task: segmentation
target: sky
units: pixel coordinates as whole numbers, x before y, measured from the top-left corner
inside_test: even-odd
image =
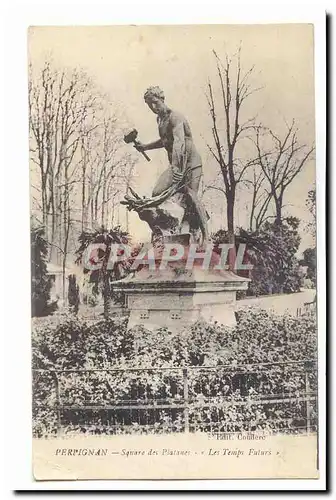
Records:
[[[213,183],[218,174],[218,166],[210,157],[206,144],[211,135],[211,124],[205,94],[208,80],[216,82],[216,67],[212,49],[222,58],[235,53],[240,44],[243,70],[247,71],[251,66],[255,66],[251,82],[253,86],[260,89],[246,103],[243,117],[248,118],[257,114],[257,120],[281,134],[285,128],[285,123],[295,119],[299,128],[299,139],[306,144],[313,145],[315,138],[314,113],[314,41],[313,26],[308,24],[293,24],[261,25],[140,26],[80,27],[32,27],[29,31],[29,58],[36,68],[51,54],[55,64],[61,67],[80,67],[85,69],[99,87],[115,102],[121,103],[129,124],[139,130],[139,139],[144,142],[155,140],[158,136],[155,117],[143,101],[144,90],[151,85],[159,85],[165,92],[167,104],[185,115],[190,123],[196,145],[203,159],[204,183]],[[313,158],[291,186],[285,198],[288,213],[309,221],[309,213],[305,205],[308,190],[313,187],[315,176],[315,166]],[[142,195],[150,195],[158,175],[167,167],[167,160],[164,149],[148,152],[153,160],[149,163],[140,156],[132,186]],[[215,230],[225,225],[225,199],[219,194],[209,190],[204,199],[208,210],[212,215],[210,229]],[[236,225],[244,225],[247,221],[249,198],[244,190],[238,194],[239,207],[236,212]],[[131,230],[139,240],[148,231],[146,225],[134,215],[131,219]],[[310,245],[309,235],[302,230],[302,247]],[[242,155],[249,154],[249,144],[243,145]]]

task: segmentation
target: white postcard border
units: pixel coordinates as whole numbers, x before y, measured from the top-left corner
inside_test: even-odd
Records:
[[[146,7],[147,2],[119,7],[117,12],[113,12],[109,1],[100,7],[96,4],[89,6],[59,2],[55,5],[23,6],[12,9],[7,17],[5,35],[9,50],[5,57],[6,69],[5,87],[6,95],[6,128],[12,130],[12,134],[5,134],[5,183],[8,187],[2,213],[13,214],[9,223],[7,236],[13,243],[13,237],[20,234],[20,245],[10,244],[10,258],[8,248],[4,252],[3,263],[9,258],[17,267],[6,265],[4,279],[8,286],[6,295],[16,299],[6,300],[5,349],[12,356],[5,356],[4,382],[8,383],[9,375],[14,379],[6,393],[5,414],[10,415],[11,429],[6,433],[8,457],[11,469],[7,474],[10,489],[47,490],[122,489],[215,490],[248,490],[279,489],[284,490],[321,489],[325,483],[324,471],[325,443],[325,333],[326,329],[325,246],[325,140],[326,136],[325,115],[325,19],[323,10],[304,8],[286,10],[286,6],[282,5],[281,11],[271,7],[251,5],[233,9],[218,2],[216,12],[204,5],[193,5],[192,9],[182,8],[179,1],[178,15],[169,15],[162,2],[151,2],[152,7]],[[32,477],[31,458],[31,420],[30,337],[30,302],[29,204],[27,156],[28,148],[28,110],[26,92],[27,81],[26,32],[27,25],[74,24],[149,24],[200,23],[312,22],[315,26],[316,82],[317,178],[318,246],[319,405],[320,437],[319,441],[321,476],[320,480],[288,480],[160,481],[127,481],[35,482]]]

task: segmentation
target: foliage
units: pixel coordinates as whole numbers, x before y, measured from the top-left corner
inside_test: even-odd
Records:
[[[55,327],[51,323],[35,328],[33,335],[33,369],[44,370],[34,372],[34,431],[37,436],[56,431],[54,409],[47,415],[43,407],[55,405],[55,387],[51,369],[83,371],[58,373],[58,377],[63,405],[76,405],[80,407],[99,405],[112,405],[115,410],[63,410],[62,422],[65,432],[112,433],[125,432],[125,426],[137,431],[137,426],[145,426],[155,432],[178,431],[183,429],[183,411],[179,409],[135,410],[131,412],[118,407],[136,403],[144,405],[152,401],[178,404],[185,398],[181,367],[195,367],[188,371],[188,386],[190,409],[190,424],[192,429],[209,430],[210,422],[228,430],[263,429],[266,419],[272,428],[282,427],[289,429],[298,425],[297,421],[288,423],[295,413],[300,421],[305,408],[292,408],[277,403],[253,404],[257,400],[302,392],[305,386],[305,375],[301,365],[297,366],[276,364],[288,361],[303,361],[314,358],[316,351],[316,322],[314,317],[281,317],[265,311],[252,309],[239,312],[236,327],[229,328],[222,325],[199,322],[175,335],[164,328],[150,333],[140,326],[127,331],[125,319],[116,318],[89,324],[71,316]],[[310,384],[312,390],[316,390],[316,374],[311,371]],[[199,405],[210,399],[213,407],[199,409]],[[249,407],[239,406],[239,401],[246,401],[246,397],[253,402]],[[219,406],[223,400],[230,404],[224,409]],[[259,369],[260,363],[269,363],[267,368]],[[212,365],[216,370],[202,369]],[[126,368],[143,367],[141,371]],[[109,370],[85,372],[90,369]]]
[[[87,369],[92,368],[107,369],[113,367],[137,366],[168,367],[212,365],[258,363],[309,359],[315,355],[315,318],[311,316],[294,317],[290,316],[280,316],[261,309],[244,309],[237,312],[237,324],[233,329],[217,323],[210,324],[200,321],[176,334],[163,327],[151,333],[141,326],[126,330],[127,318],[117,317],[92,323],[70,316],[55,326],[51,319],[34,328],[32,341],[33,353],[33,368],[48,368],[63,369],[80,368]]]
[[[248,292],[249,295],[260,295],[276,293],[292,293],[300,290],[302,278],[296,254],[298,250],[300,242],[300,238],[298,230],[299,224],[299,220],[293,217],[289,217],[280,224],[274,223],[267,221],[256,231],[250,231],[239,227],[236,237],[236,245],[245,244],[249,262],[253,265],[250,275],[251,281]],[[221,230],[213,235],[213,239],[215,246],[221,243],[228,242],[226,231]]]
[[[111,366],[111,363],[119,363],[125,355],[129,357],[132,351],[132,334],[126,332],[126,319],[115,318],[107,320],[101,320],[91,324],[70,315],[55,327],[52,321],[36,327],[33,331],[32,343],[33,355],[33,367],[41,369],[61,369],[84,368],[101,368]]]
[[[310,233],[314,236],[316,235],[316,189],[314,186],[314,189],[313,189],[308,192],[308,196],[306,200],[306,205],[312,217],[312,222],[309,222],[307,226]]]
[[[57,302],[50,303],[50,292],[52,285],[50,277],[47,274],[47,262],[48,246],[44,236],[43,228],[39,227],[31,227],[31,290],[32,316],[46,316],[56,310],[57,306]]]
[[[316,216],[316,187],[308,192],[308,195],[306,203],[309,210],[314,218],[315,220]]]
[[[255,232],[247,232],[240,228],[240,236],[247,245],[249,256],[254,266],[252,272],[252,281],[250,287],[250,294],[255,295],[274,293],[292,293],[300,290],[302,276],[301,275],[298,261],[296,257],[300,242],[300,238],[298,230],[299,222],[297,218],[291,217],[284,220],[280,225],[276,223],[265,222],[261,228]]]
[[[316,248],[308,248],[304,250],[303,255],[302,265],[307,266],[307,271],[306,278],[312,281],[313,285],[317,286],[316,285],[316,268],[317,264],[316,259]]]
[[[79,237],[79,241],[80,245],[76,252],[77,258],[76,263],[83,265],[84,273],[90,273],[90,282],[93,283],[93,293],[97,294],[101,293],[104,299],[105,315],[109,317],[109,308],[112,297],[115,302],[124,303],[124,297],[113,290],[112,282],[122,278],[127,274],[127,264],[125,261],[115,262],[112,267],[108,265],[111,251],[111,245],[116,244],[121,244],[126,245],[129,240],[129,234],[122,230],[120,226],[116,226],[109,231],[103,227],[95,231],[83,231]],[[86,254],[91,244],[100,244],[101,246],[96,252],[90,254],[90,264],[101,264],[100,268],[96,270],[89,270],[85,260]]]

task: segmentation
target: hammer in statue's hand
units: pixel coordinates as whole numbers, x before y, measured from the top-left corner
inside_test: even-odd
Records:
[[[128,144],[133,142],[134,145],[137,150],[143,154],[147,161],[151,161],[150,157],[142,150],[139,148],[138,150],[139,142],[135,139],[137,139],[138,132],[136,129],[132,129],[130,132],[125,135],[124,136],[124,142]]]

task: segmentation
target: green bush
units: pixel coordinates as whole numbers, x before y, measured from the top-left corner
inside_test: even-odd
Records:
[[[50,302],[50,293],[52,286],[51,278],[47,273],[47,265],[48,245],[45,237],[43,228],[31,226],[30,234],[31,240],[31,311],[32,317],[38,317],[47,316],[53,313],[57,308],[57,301]]]
[[[301,239],[298,231],[300,220],[294,217],[288,217],[279,224],[272,222],[266,221],[261,227],[254,231],[238,228],[235,236],[236,246],[242,244],[246,244],[246,250],[244,263],[248,262],[254,266],[248,276],[251,280],[247,291],[247,295],[256,296],[283,293],[291,293],[299,291],[302,284],[302,276],[299,263],[296,257],[299,247]],[[211,236],[216,248],[219,243],[228,243],[228,234],[225,230],[220,230]],[[247,271],[238,271],[238,274],[245,276]]]
[[[67,432],[119,433],[129,428],[146,426],[155,432],[169,429],[178,432],[183,429],[183,411],[179,408],[169,411],[161,409],[127,411],[117,408],[127,405],[173,403],[177,406],[184,398],[184,388],[181,367],[195,367],[188,371],[188,394],[190,406],[190,427],[195,430],[227,429],[226,431],[269,429],[293,429],[304,425],[305,406],[301,403],[296,407],[275,403],[252,404],[254,400],[278,398],[288,395],[297,396],[304,392],[306,382],[305,365],[280,364],[289,361],[304,361],[314,359],[316,351],[316,320],[313,316],[293,317],[282,317],[266,311],[249,309],[238,312],[236,326],[232,329],[219,324],[197,323],[175,335],[164,328],[151,333],[140,326],[128,331],[125,319],[116,318],[89,324],[72,317],[55,326],[46,323],[33,331],[33,368],[47,370],[34,372],[33,388],[34,394],[34,433],[38,436],[56,432],[55,409],[50,409],[50,420],[42,406],[55,406],[56,396],[55,383],[50,370],[83,370],[79,372],[64,372],[58,374],[62,405],[76,408],[62,411],[62,427]],[[317,390],[316,372],[310,369],[309,380],[311,390]],[[248,409],[236,403],[247,399],[252,402]],[[90,407],[109,405],[113,410],[94,409]],[[198,403],[211,402],[210,407],[200,409]],[[219,406],[224,401],[233,403],[224,409]],[[260,363],[270,363],[266,368],[259,368]],[[110,370],[114,371],[82,371],[91,369]],[[128,368],[143,368],[143,370],[126,370]],[[168,368],[157,372],[152,368]],[[82,409],[89,404],[90,410]],[[213,366],[214,370],[203,368]]]

